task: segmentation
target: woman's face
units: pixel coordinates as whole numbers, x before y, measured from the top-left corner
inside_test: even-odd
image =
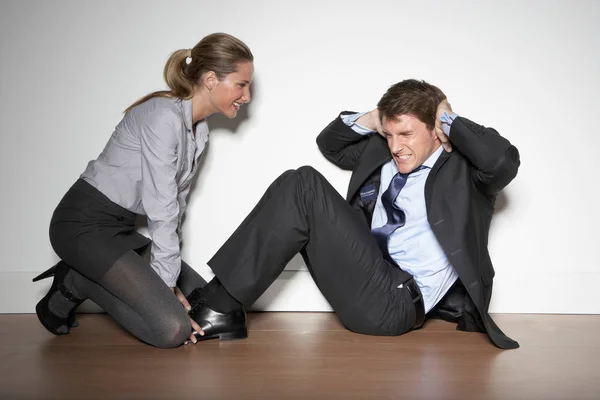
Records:
[[[215,86],[212,88],[210,98],[212,104],[216,111],[230,118],[235,118],[240,107],[245,103],[249,103],[251,99],[250,88],[253,78],[253,63],[248,61],[237,64],[237,71],[229,74],[222,80],[217,80]]]

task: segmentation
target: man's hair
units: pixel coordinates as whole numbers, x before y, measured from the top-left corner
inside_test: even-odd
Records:
[[[434,129],[435,123],[436,112],[438,104],[446,98],[444,94],[439,88],[424,81],[420,81],[413,79],[408,79],[395,84],[390,87],[377,104],[380,114],[380,118],[394,119],[403,114],[409,114],[414,116],[426,125],[429,130]]]

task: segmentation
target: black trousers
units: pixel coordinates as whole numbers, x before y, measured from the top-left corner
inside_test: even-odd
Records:
[[[376,335],[399,335],[410,330],[414,324],[416,316],[415,308],[408,290],[397,286],[411,279],[411,275],[385,260],[370,232],[370,228],[361,212],[352,208],[338,193],[321,174],[311,167],[302,167],[296,170],[287,171],[274,181],[254,209],[208,263],[215,274],[230,294],[247,306],[255,302],[279,275],[294,255],[300,252],[316,284],[330,304],[345,327],[354,332]]]

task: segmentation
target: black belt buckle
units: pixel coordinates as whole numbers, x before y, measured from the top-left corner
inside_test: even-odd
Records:
[[[411,330],[419,329],[423,325],[425,318],[425,314],[423,298],[419,288],[414,279],[411,279],[404,284],[409,292],[413,301],[415,308],[416,315],[415,322]]]

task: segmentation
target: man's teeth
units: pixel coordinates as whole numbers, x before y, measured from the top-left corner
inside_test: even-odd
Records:
[[[411,155],[410,154],[408,155],[398,156],[398,158],[404,160],[408,159]]]
[[[234,102],[233,105],[237,108],[238,108],[242,105],[241,104]]]

